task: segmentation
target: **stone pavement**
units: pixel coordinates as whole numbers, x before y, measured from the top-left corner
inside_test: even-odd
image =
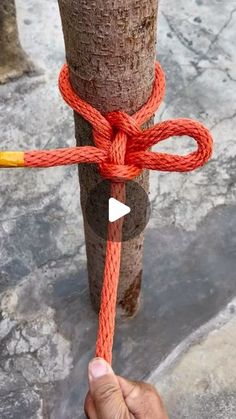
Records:
[[[211,128],[215,141],[214,157],[207,166],[195,172],[186,174],[152,173],[151,180],[152,215],[146,232],[142,305],[136,319],[118,322],[114,353],[114,367],[119,373],[135,379],[151,378],[160,388],[167,403],[171,419],[235,419],[235,364],[233,359],[235,336],[234,302],[230,303],[236,293],[236,170],[234,130],[236,115],[235,29],[236,17],[236,1],[179,0],[177,12],[175,0],[160,3],[158,34],[158,56],[167,74],[167,92],[165,101],[156,117],[163,119],[182,116],[196,118]],[[41,170],[0,170],[0,281],[1,303],[0,334],[0,418],[5,419],[74,419],[83,417],[83,400],[86,389],[86,365],[94,350],[97,320],[90,306],[87,284],[85,252],[76,167]],[[0,88],[0,111],[1,149],[53,148],[74,144],[73,121],[72,113],[62,101],[57,88],[57,74],[65,58],[57,1],[16,0],[22,44],[41,71],[36,77],[23,79]],[[173,139],[157,149],[184,153],[192,148],[192,142],[188,140],[177,142]],[[228,304],[229,315],[223,314],[224,321],[219,323],[219,312]],[[204,324],[217,315],[210,328],[200,329]],[[198,328],[203,334],[199,343]]]
[[[149,382],[157,386],[167,406],[171,419],[199,419],[197,418],[206,419],[212,418],[217,419],[232,419],[236,417],[236,359],[235,354],[236,332],[236,300],[234,300],[219,315],[190,336],[175,349],[158,369],[152,373],[149,378]]]

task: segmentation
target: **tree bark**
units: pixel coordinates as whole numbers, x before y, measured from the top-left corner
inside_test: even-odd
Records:
[[[59,4],[65,41],[66,55],[70,71],[70,78],[75,91],[85,100],[104,114],[114,110],[123,110],[131,114],[140,108],[147,100],[151,92],[154,79],[154,72],[157,12],[158,0],[58,0]],[[85,215],[85,205],[89,191],[101,180],[97,168],[93,165],[84,165],[79,167],[79,175],[81,191],[81,203],[84,216],[84,224],[90,292],[93,306],[98,311],[100,303],[106,245],[105,241],[95,235],[87,223]],[[118,304],[127,316],[134,315],[139,305],[142,270],[142,261],[144,233],[137,237],[122,244],[122,256],[118,296]],[[75,114],[75,132],[78,145],[92,144],[91,128],[79,115]],[[144,172],[136,181],[147,191],[149,187],[148,173]]]
[[[34,67],[32,63],[28,58],[26,54],[22,48],[19,40],[17,24],[16,13],[15,0],[1,0],[0,5],[0,84],[6,83],[7,81],[15,79],[21,76],[25,73],[31,73],[34,71]]]

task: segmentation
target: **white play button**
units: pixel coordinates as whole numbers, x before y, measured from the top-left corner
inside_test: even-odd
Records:
[[[109,221],[112,222],[113,222],[128,214],[131,210],[130,207],[122,203],[114,198],[109,198]]]
[[[104,240],[107,240],[108,232],[108,226],[116,225],[116,223],[123,223],[122,228],[122,241],[120,235],[121,234],[112,234],[112,241],[117,242],[123,242],[128,241],[139,235],[144,229],[149,220],[150,212],[150,204],[147,193],[145,191],[136,181],[130,181],[126,183],[126,189],[125,200],[123,200],[122,195],[113,195],[111,192],[111,186],[110,181],[104,180],[98,183],[95,187],[91,189],[87,197],[85,212],[86,220],[93,232]],[[82,195],[82,200],[84,199]]]

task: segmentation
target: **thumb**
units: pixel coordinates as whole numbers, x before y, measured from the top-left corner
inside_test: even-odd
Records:
[[[94,358],[89,364],[88,370],[90,393],[94,403],[96,412],[98,418],[106,419],[110,419],[116,417],[117,419],[121,419],[127,415],[127,409],[118,380],[111,367],[106,361],[101,358]]]

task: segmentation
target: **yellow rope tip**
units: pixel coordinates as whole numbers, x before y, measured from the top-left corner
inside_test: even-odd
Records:
[[[24,167],[24,152],[12,151],[2,151],[4,152],[0,152],[0,167],[8,168],[13,167]]]

